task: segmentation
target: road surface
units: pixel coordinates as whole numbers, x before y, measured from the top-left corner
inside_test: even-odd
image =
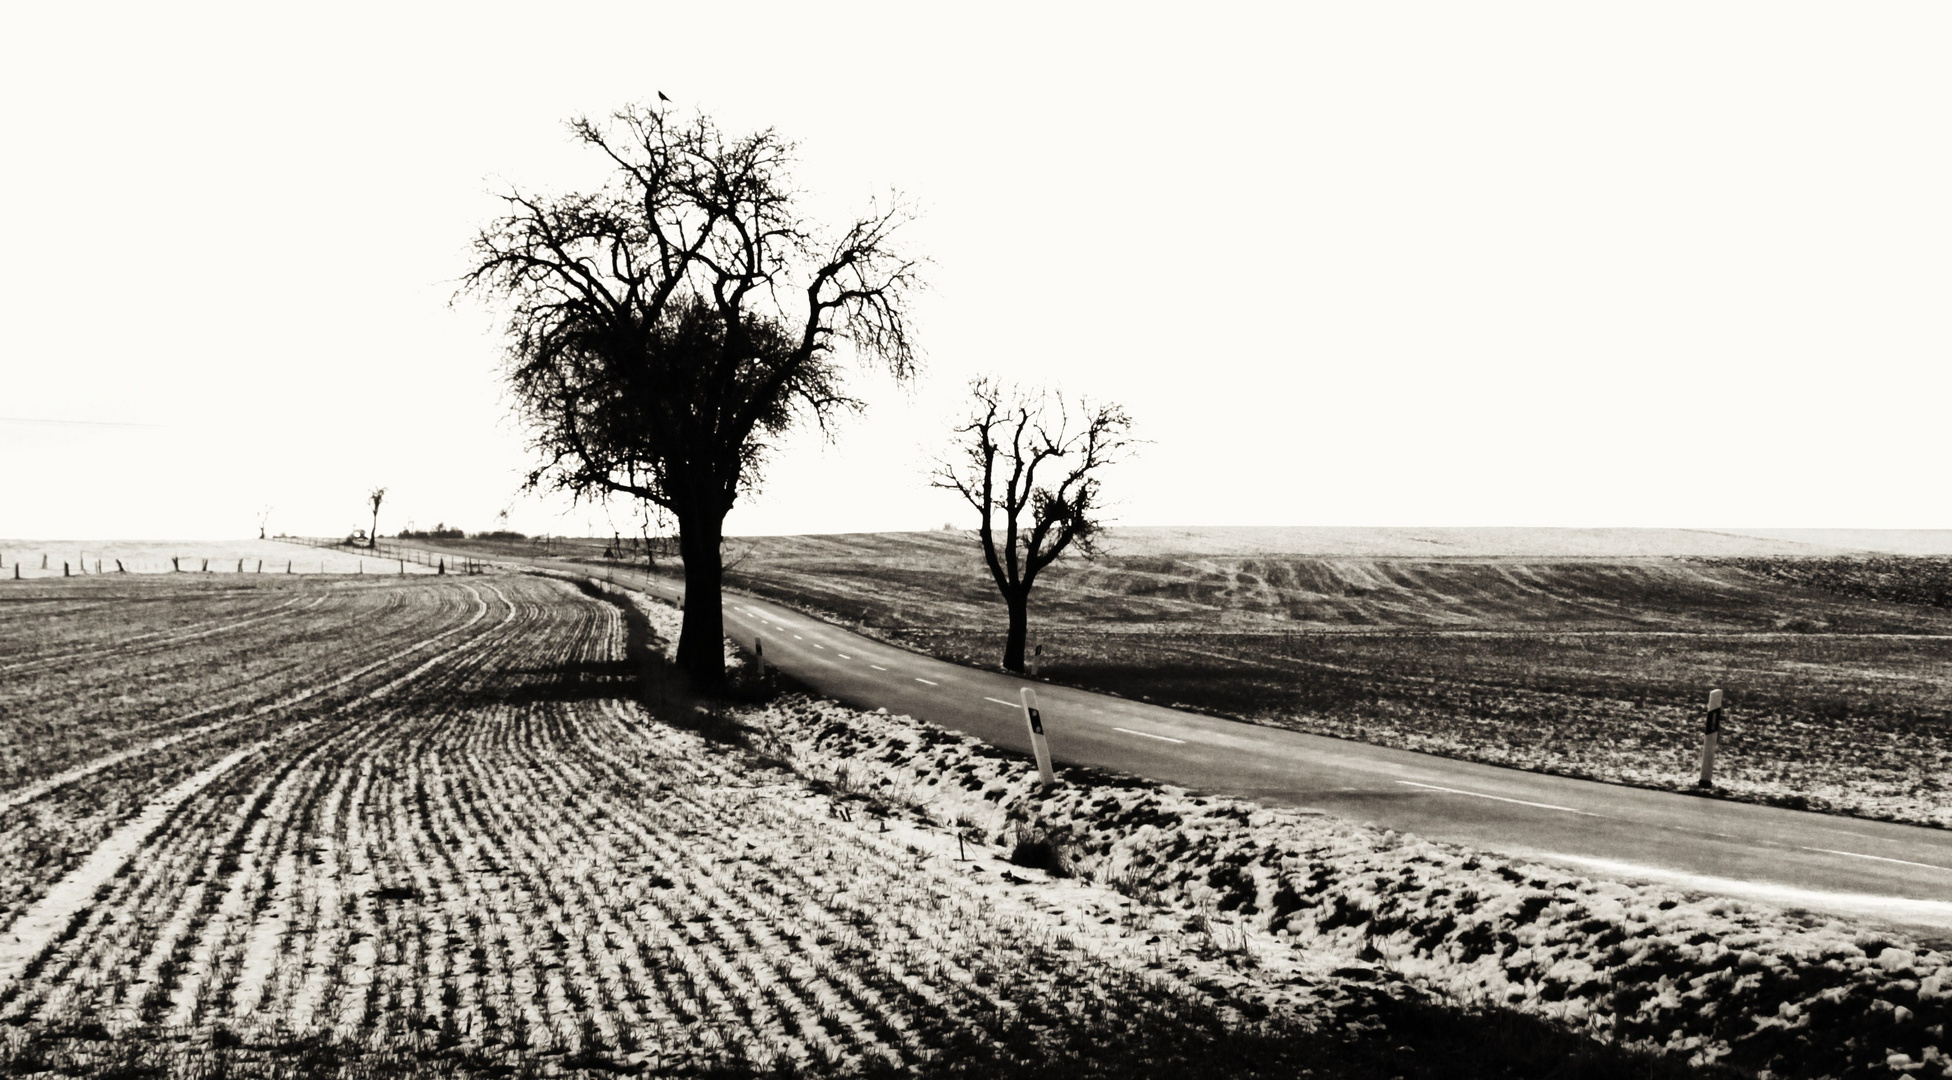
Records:
[[[1220,719],[934,660],[755,598],[726,594],[725,633],[749,649],[762,639],[767,660],[802,683],[850,705],[911,715],[1027,755],[1031,748],[1018,690],[1035,685],[1053,756],[1060,765],[1079,764],[1111,769],[1204,791],[1323,811],[1392,829],[1611,877],[1669,882],[1679,887],[1831,913],[1863,916],[1943,932],[1952,931],[1952,831],[1833,816],[1540,774]],[[616,571],[615,581],[670,599],[682,598],[681,582]],[[528,560],[534,564],[588,576],[607,572],[570,561]]]

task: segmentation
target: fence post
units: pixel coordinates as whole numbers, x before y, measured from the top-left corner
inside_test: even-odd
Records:
[[[64,578],[70,576],[69,569],[69,563],[64,560],[63,567],[63,574]]]
[[[115,560],[117,567],[118,573],[127,573],[120,559]]]
[[[209,571],[209,561],[207,557],[202,560],[202,565],[201,572],[208,573]]]

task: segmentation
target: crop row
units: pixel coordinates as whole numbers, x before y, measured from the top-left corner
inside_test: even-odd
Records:
[[[0,1023],[18,1034],[70,1030],[92,1018],[122,1038],[270,1047],[328,1043],[352,1054],[411,1051],[469,1061],[538,1059],[622,1068],[919,1065],[977,1052],[1031,1057],[1065,1031],[1128,1039],[1215,996],[1209,985],[1229,968],[1167,919],[1102,888],[1053,913],[1020,901],[994,852],[959,863],[939,842],[871,818],[742,752],[656,720],[637,701],[620,610],[554,580],[498,577],[480,585],[493,616],[360,684],[358,693],[271,728],[154,797],[19,916],[28,941],[11,960],[0,951]],[[1291,1011],[1308,1007],[1309,995],[1290,991],[1270,999]]]
[[[180,685],[151,684],[164,704],[174,703],[183,712],[124,727],[69,715],[65,727],[45,721],[26,717],[8,731],[33,780],[0,793],[0,929],[5,929],[64,876],[73,873],[118,830],[137,820],[160,796],[229,754],[294,734],[316,719],[363,707],[362,699],[455,647],[479,642],[491,627],[512,617],[513,609],[490,588],[443,584],[394,586],[419,598],[372,596],[351,608],[336,640],[321,640],[317,626],[269,644],[245,637],[201,643],[201,663],[239,696],[235,701],[201,706]],[[396,607],[403,612],[419,606],[435,617],[389,618],[385,614]],[[278,677],[253,686],[239,686],[238,679],[266,673]]]
[[[475,599],[461,584],[377,581],[372,584],[295,579],[243,590],[177,586],[164,604],[132,604],[125,618],[110,609],[96,620],[106,641],[23,662],[27,670],[9,671],[0,683],[0,705],[12,720],[0,734],[0,794],[44,781],[78,765],[217,719],[235,716],[360,667],[472,616]],[[34,638],[40,627],[30,618],[6,622],[0,638],[10,641]],[[238,610],[238,591],[254,594],[250,607]],[[142,597],[157,590],[146,583],[129,591]],[[139,617],[175,613],[151,626]]]

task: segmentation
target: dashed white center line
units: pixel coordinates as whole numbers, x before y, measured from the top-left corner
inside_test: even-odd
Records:
[[[1113,730],[1142,737],[1178,744],[1184,744],[1186,740],[1134,730],[1122,727],[1114,727]]]
[[[1020,707],[1018,703],[1015,703],[993,697],[985,696],[983,700],[995,703],[1012,709],[1016,709]]]
[[[875,670],[882,671],[887,671],[888,669],[880,665],[870,664],[870,667]]]
[[[1839,850],[1810,847],[1804,847],[1805,850],[1857,858],[1944,871],[1952,870],[1952,867],[1947,867],[1924,863]]]
[[[836,655],[841,659],[846,660],[853,659],[848,654],[838,653]]]
[[[914,677],[914,681],[933,686],[940,685],[937,682],[919,677]]]
[[[1600,815],[1563,806],[1498,796],[1458,789],[1403,780],[1399,780],[1395,783],[1436,791],[1541,808],[1587,816],[1599,817]]]
[[[794,634],[793,637],[797,640],[804,640],[802,635]]]
[[[813,648],[820,649],[825,649],[825,647],[817,643],[811,643]]]

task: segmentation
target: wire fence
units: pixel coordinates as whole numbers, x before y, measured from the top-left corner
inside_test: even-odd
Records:
[[[382,539],[374,541],[286,536],[273,538],[281,542],[394,561],[404,567],[409,564],[433,569],[438,573],[480,574],[498,568],[494,563],[466,553],[450,553],[407,546]]]
[[[208,544],[156,542],[111,542],[100,549],[81,547],[58,550],[23,544],[19,550],[0,546],[0,582],[120,574],[325,574],[329,575],[450,574],[476,575],[500,568],[495,564],[468,554],[432,551],[382,541],[376,546],[324,538],[281,536],[259,541],[219,541]],[[309,557],[283,548],[286,544],[315,549],[326,557]]]

